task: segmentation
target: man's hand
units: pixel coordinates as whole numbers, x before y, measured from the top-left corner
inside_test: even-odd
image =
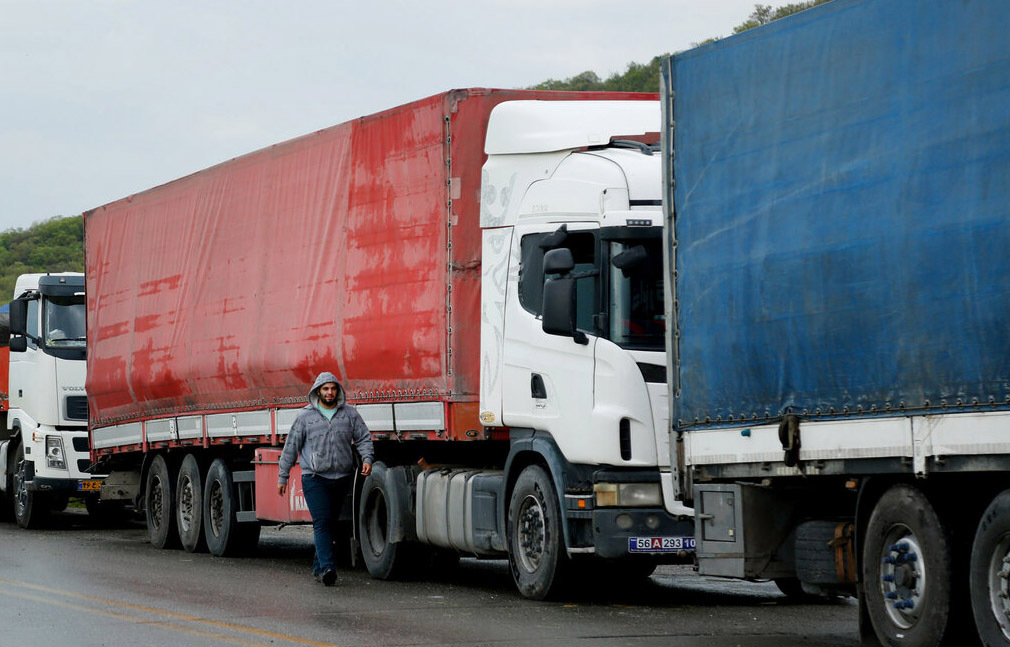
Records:
[[[283,496],[285,496],[284,495],[286,491],[286,484],[280,483],[278,483],[277,487],[278,495]]]
[[[361,473],[363,476],[367,476],[371,473],[372,467],[371,463],[363,463]]]

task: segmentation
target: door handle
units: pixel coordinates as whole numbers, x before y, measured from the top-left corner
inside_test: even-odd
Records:
[[[535,399],[547,399],[547,394],[544,381],[541,375],[534,372],[531,377],[531,397]]]

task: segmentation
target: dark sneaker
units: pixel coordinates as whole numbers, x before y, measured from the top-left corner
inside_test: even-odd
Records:
[[[332,569],[327,569],[323,571],[320,579],[324,585],[328,587],[332,586],[336,583],[337,577],[336,572]]]

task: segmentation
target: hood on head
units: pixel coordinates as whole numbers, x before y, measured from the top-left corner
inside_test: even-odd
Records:
[[[319,402],[318,391],[321,386],[331,382],[337,384],[338,391],[337,400],[337,407],[341,406],[346,402],[346,398],[344,390],[341,384],[333,373],[329,372],[322,372],[316,378],[313,385],[308,394],[308,400],[312,405],[317,407]]]

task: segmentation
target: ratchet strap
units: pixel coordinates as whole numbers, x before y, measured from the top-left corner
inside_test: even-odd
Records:
[[[829,542],[829,546],[835,550],[835,556],[836,574],[840,583],[853,583],[857,581],[855,552],[855,541],[854,524],[850,522],[841,522],[835,527],[834,539]]]

